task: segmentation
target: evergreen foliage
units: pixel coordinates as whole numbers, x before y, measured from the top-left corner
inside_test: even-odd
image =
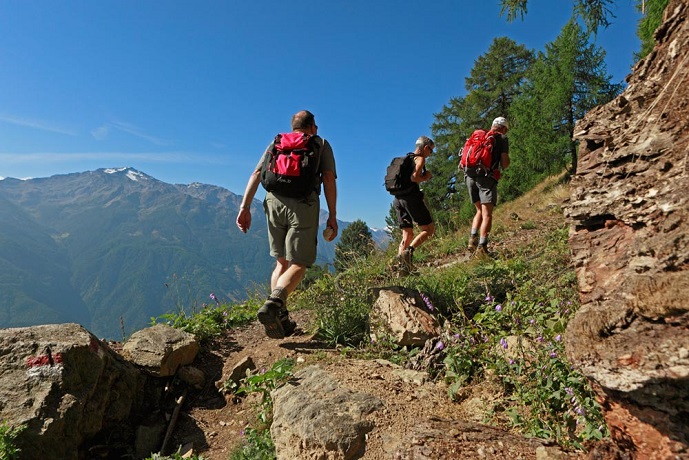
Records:
[[[427,160],[428,168],[433,171],[433,178],[424,186],[424,191],[431,207],[436,221],[450,220],[445,215],[453,212],[466,201],[463,182],[457,182],[456,174],[460,153],[465,141],[474,130],[480,128],[487,129],[494,118],[507,115],[512,102],[521,92],[520,88],[534,59],[533,52],[506,37],[499,37],[494,40],[486,53],[477,59],[465,84],[466,96],[452,98],[435,117],[432,127],[433,136],[436,144],[436,153]],[[471,209],[471,203],[467,203]]]
[[[509,200],[531,189],[546,177],[568,168],[571,173],[575,173],[577,158],[577,144],[572,140],[575,122],[582,118],[587,111],[616,97],[622,91],[622,85],[611,83],[611,76],[606,73],[605,52],[589,43],[588,37],[575,20],[570,19],[554,42],[546,45],[545,53],[540,53],[528,73],[527,80],[521,87],[522,91],[510,107],[509,116],[512,126],[509,134],[511,164],[500,183],[501,198]]]
[[[654,33],[662,22],[662,17],[669,0],[637,0],[636,8],[645,15],[638,24],[637,34],[641,41],[641,48],[639,52],[634,55],[636,61],[645,58],[653,49],[655,45]]]
[[[610,23],[609,18],[615,18],[608,6],[614,3],[613,0],[573,0],[573,15],[582,20],[586,27],[587,35],[595,34],[600,27],[606,28]],[[521,20],[527,12],[527,0],[501,0],[501,15],[505,15],[508,22],[513,22],[518,16]]]
[[[341,272],[345,270],[358,260],[364,259],[371,254],[375,247],[372,235],[366,223],[359,218],[346,227],[343,231],[340,239],[335,248],[335,252],[334,267],[337,272]]]

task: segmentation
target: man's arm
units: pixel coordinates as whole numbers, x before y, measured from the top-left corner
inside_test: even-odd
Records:
[[[503,151],[501,155],[500,162],[501,169],[507,169],[510,164],[508,139],[503,137],[504,145]]]
[[[242,232],[246,233],[249,229],[251,225],[251,216],[250,207],[256,193],[258,186],[260,183],[260,170],[255,170],[251,175],[246,186],[239,212],[236,221],[236,225]]]
[[[325,170],[322,174],[323,189],[328,209],[329,214],[326,225],[334,230],[332,238],[334,239],[338,234],[337,213],[336,207],[337,197],[336,180],[334,171],[329,170]]]
[[[423,170],[425,165],[425,157],[421,156],[414,156],[415,167],[414,171],[411,177],[413,182],[418,183],[423,182],[429,180],[432,176],[429,170],[424,173],[423,174]]]

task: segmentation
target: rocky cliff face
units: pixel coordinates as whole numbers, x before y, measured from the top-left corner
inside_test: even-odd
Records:
[[[582,306],[567,330],[567,350],[570,360],[595,382],[612,435],[614,450],[627,452],[635,458],[689,458],[689,281],[689,60],[689,24],[687,17],[689,6],[685,0],[671,0],[666,10],[663,24],[656,32],[656,48],[647,58],[636,65],[624,93],[612,102],[589,112],[577,125],[575,137],[580,143],[578,174],[572,179],[571,200],[566,212],[572,223],[570,240],[577,268]]]

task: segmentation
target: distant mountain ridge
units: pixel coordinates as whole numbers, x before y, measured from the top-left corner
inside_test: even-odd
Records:
[[[209,301],[211,291],[221,299],[243,300],[249,292],[266,287],[274,262],[267,251],[267,232],[261,203],[256,199],[252,205],[253,224],[250,232],[243,235],[234,224],[241,197],[221,187],[197,183],[178,185],[165,183],[132,168],[109,168],[92,171],[25,180],[5,178],[0,183],[0,328],[76,321],[102,338],[118,338],[146,326],[152,317],[183,308],[188,312],[196,305]],[[322,241],[319,231],[319,265],[333,262],[335,244]],[[348,225],[342,221],[341,230]]]

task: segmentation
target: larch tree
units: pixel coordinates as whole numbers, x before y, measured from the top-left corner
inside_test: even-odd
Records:
[[[335,247],[334,267],[337,272],[341,272],[346,270],[356,262],[367,258],[375,248],[375,244],[371,233],[366,223],[362,220],[358,219],[345,228],[342,232],[341,238]]]

